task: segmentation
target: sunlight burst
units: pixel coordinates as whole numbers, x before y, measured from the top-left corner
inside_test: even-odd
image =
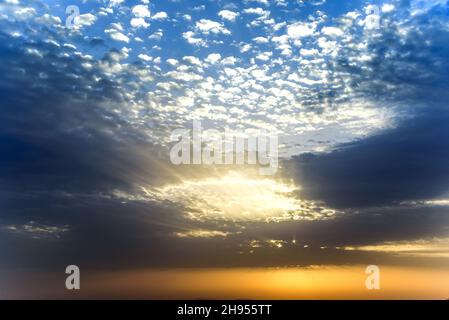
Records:
[[[177,184],[167,185],[160,188],[143,188],[146,196],[159,202],[166,202],[181,203],[185,208],[185,212],[188,217],[195,220],[218,220],[241,221],[274,221],[297,220],[314,220],[332,217],[336,212],[313,201],[303,200],[298,199],[295,193],[300,190],[293,182],[289,183],[280,182],[270,178],[250,177],[243,174],[234,172],[218,178],[209,178],[198,180],[187,180]]]

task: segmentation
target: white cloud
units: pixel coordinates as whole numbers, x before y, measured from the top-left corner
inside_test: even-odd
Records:
[[[301,55],[304,56],[315,56],[319,54],[319,51],[316,49],[301,49],[300,52]]]
[[[315,32],[316,27],[314,24],[297,22],[299,23],[290,24],[287,28],[287,33],[291,38],[295,39],[310,36]]]
[[[269,5],[269,1],[267,0],[246,0],[247,3],[254,2],[262,4],[267,6]]]
[[[265,52],[258,54],[256,57],[256,59],[264,61],[268,61],[271,57],[273,53],[271,52]]]
[[[133,28],[140,28],[140,27],[144,28],[148,28],[150,25],[150,24],[146,22],[143,18],[133,18],[130,23]]]
[[[177,232],[174,234],[178,237],[184,238],[188,237],[189,239],[190,237],[197,238],[203,238],[222,237],[226,237],[229,233],[230,232],[225,232],[213,230],[190,230],[192,231],[181,232]]]
[[[226,35],[230,34],[230,31],[224,27],[221,23],[206,19],[202,19],[196,23],[196,28],[204,34],[206,34],[206,35],[210,33],[217,34],[224,34]]]
[[[266,15],[268,12],[261,8],[247,8],[249,9],[245,9],[244,8],[243,13],[251,14],[262,15]]]
[[[332,36],[339,37],[337,36],[341,36],[345,33],[340,29],[335,27],[323,27],[321,31],[324,35]]]
[[[183,72],[175,71],[171,71],[173,72],[168,72],[166,75],[170,77],[175,80],[186,81],[184,82],[198,81],[203,79],[202,76],[199,75],[194,73]]]
[[[30,221],[22,225],[9,225],[2,228],[9,232],[15,233],[30,237],[34,239],[60,238],[63,234],[69,231],[69,226],[66,225],[62,226],[54,226],[39,224],[34,221]]]
[[[127,36],[115,29],[107,29],[106,28],[105,33],[109,35],[112,40],[124,42],[128,43],[129,42],[129,38]]]
[[[167,13],[162,11],[163,12],[158,12],[152,16],[152,19],[155,20],[163,20],[168,18],[168,17]]]
[[[75,26],[78,27],[87,27],[92,25],[96,22],[97,18],[97,17],[92,14],[88,13],[84,14],[82,14],[74,19]]]
[[[145,54],[139,54],[138,57],[143,60],[149,62],[147,61],[151,61],[153,58]]]
[[[45,14],[37,18],[36,21],[42,24],[44,24],[48,26],[57,25],[61,25],[62,21],[59,17],[50,15],[51,14]]]
[[[178,63],[178,60],[174,59],[167,59],[166,62],[171,65],[174,66],[178,65],[179,61]]]
[[[193,56],[185,56],[181,59],[186,62],[190,64],[200,66],[202,65],[201,61],[197,58]]]
[[[119,23],[112,23],[110,24],[111,28],[116,29],[118,31],[123,32],[124,30],[123,26]]]
[[[124,2],[124,0],[110,0],[109,2],[109,6],[116,6]]]
[[[163,36],[163,32],[160,28],[159,30],[155,32],[151,35],[148,38],[152,40],[160,40]]]
[[[260,43],[260,44],[264,43],[268,43],[270,41],[267,38],[263,37],[257,37],[252,40],[256,42],[256,43]]]
[[[381,12],[387,13],[392,12],[395,8],[396,7],[392,4],[384,4],[381,9],[383,11]]]
[[[412,0],[411,5],[411,7],[412,15],[421,14],[428,12],[429,10],[438,5],[445,6],[447,2],[447,0]]]
[[[240,47],[240,52],[244,53],[245,52],[249,51],[252,47],[250,44],[245,44]]]
[[[221,18],[229,21],[234,22],[239,15],[240,14],[229,10],[221,10],[218,14]]]
[[[227,65],[234,65],[237,61],[236,57],[230,56],[225,58],[221,61],[222,64]]]
[[[132,11],[133,15],[139,18],[141,18],[150,17],[151,15],[150,10],[149,10],[147,5],[137,5],[133,7]]]
[[[206,42],[203,39],[195,37],[195,33],[191,31],[187,31],[182,34],[183,38],[189,43],[195,45],[206,46]]]
[[[221,60],[221,55],[217,53],[211,53],[213,54],[209,54],[207,58],[204,60],[209,63],[214,64],[219,61]]]

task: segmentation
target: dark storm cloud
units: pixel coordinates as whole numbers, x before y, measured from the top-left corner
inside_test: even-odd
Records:
[[[124,96],[125,88],[105,75],[96,67],[89,71],[81,65],[90,61],[74,53],[73,49],[60,47],[36,39],[27,41],[27,37],[15,38],[2,32],[0,36],[1,77],[0,84],[0,200],[1,207],[0,224],[0,261],[3,266],[28,267],[53,267],[68,263],[72,258],[80,262],[89,260],[94,266],[107,256],[106,263],[118,260],[125,250],[132,256],[132,247],[140,248],[139,243],[146,248],[155,243],[153,234],[158,234],[158,210],[148,204],[144,208],[123,206],[119,201],[106,197],[102,194],[115,189],[131,190],[136,182],[150,184],[166,179],[159,166],[159,161],[166,152],[148,142],[141,134],[113,113],[113,108],[127,102]],[[67,231],[57,238],[34,239],[31,234],[13,232],[6,227],[33,225],[34,222],[41,227],[67,227]],[[113,50],[101,60],[107,67],[119,52]],[[153,213],[151,218],[152,226],[139,220],[144,210],[146,214]],[[41,32],[42,37],[49,36],[44,29],[29,32]],[[175,218],[165,209],[165,217]]]
[[[113,200],[85,199],[68,200],[62,205],[60,198],[52,201],[53,205],[40,204],[40,211],[45,210],[50,221],[63,221],[70,224],[70,231],[60,239],[34,239],[16,234],[0,233],[1,245],[3,249],[0,253],[1,268],[26,268],[63,270],[65,266],[74,262],[85,270],[98,269],[104,270],[165,267],[203,267],[268,266],[369,263],[394,264],[412,263],[418,265],[445,264],[447,259],[421,259],[389,255],[385,253],[344,251],[335,247],[354,246],[420,238],[430,238],[447,234],[446,213],[439,208],[390,210],[378,209],[367,213],[351,214],[335,220],[288,223],[247,223],[248,231],[240,234],[232,234],[225,238],[180,238],[173,236],[173,231],[180,231],[189,226],[180,213],[173,210],[162,209],[146,204],[123,204]],[[282,248],[270,245],[265,241],[272,240],[284,241]],[[251,247],[251,240],[259,241],[260,247]],[[292,244],[292,238],[297,242]]]
[[[335,151],[324,154],[305,154],[294,159],[291,163],[297,175],[298,182],[303,186],[302,195],[310,198],[323,200],[329,205],[341,207],[355,207],[378,206],[396,203],[407,200],[419,200],[437,198],[444,195],[449,189],[449,167],[447,163],[449,156],[449,114],[437,109],[434,114],[428,114],[409,119],[397,128],[362,140],[343,145]]]
[[[1,110],[0,119],[1,125],[0,134],[2,157],[0,158],[2,178],[11,190],[15,186],[28,189],[63,190],[76,192],[125,186],[134,179],[133,170],[143,171],[152,168],[152,155],[157,155],[157,150],[150,144],[135,130],[111,111],[119,104],[126,102],[123,96],[123,88],[105,76],[99,80],[93,79],[101,75],[100,71],[88,71],[80,65],[86,61],[71,52],[69,56],[61,54],[61,48],[41,42],[23,42],[1,33],[1,42],[0,53],[2,60],[0,71],[4,76],[1,81],[0,90]],[[41,58],[28,54],[26,50],[37,50],[46,57]],[[111,58],[108,54],[104,59],[106,64]]]

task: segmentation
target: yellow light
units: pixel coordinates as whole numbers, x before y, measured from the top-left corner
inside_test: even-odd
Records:
[[[151,199],[162,202],[168,201],[184,206],[188,217],[195,220],[209,220],[207,219],[238,221],[273,221],[296,220],[314,220],[332,217],[336,212],[313,201],[297,199],[297,192],[300,188],[292,183],[287,183],[270,178],[265,178],[258,176],[251,176],[233,172],[224,176],[194,180],[186,180],[178,184],[167,185],[162,188],[144,189],[146,195]]]

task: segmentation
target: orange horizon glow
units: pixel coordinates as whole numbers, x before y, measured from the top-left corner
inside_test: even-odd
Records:
[[[17,295],[28,299],[55,298],[79,298],[162,299],[356,299],[449,299],[449,270],[435,268],[379,266],[381,271],[380,290],[369,290],[365,288],[365,265],[355,266],[316,266],[304,268],[261,268],[193,269],[140,270],[121,272],[84,273],[80,292],[75,293],[62,289],[63,283],[55,287],[55,282],[61,280],[54,275],[40,275],[26,281],[31,291],[24,287],[15,285]],[[8,298],[14,298],[15,294],[9,291]]]

